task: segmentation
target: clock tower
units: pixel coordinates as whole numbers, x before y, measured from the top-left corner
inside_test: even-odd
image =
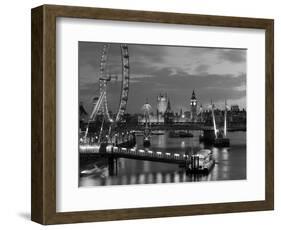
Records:
[[[190,101],[190,119],[193,123],[194,122],[197,120],[197,99],[194,91],[193,89],[192,95]]]

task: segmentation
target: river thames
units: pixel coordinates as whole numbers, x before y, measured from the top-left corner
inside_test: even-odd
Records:
[[[86,162],[81,162],[79,182],[79,186],[95,186],[118,185],[143,184],[168,183],[188,182],[199,181],[243,180],[246,180],[246,132],[229,132],[228,136],[230,139],[230,148],[217,148],[210,146],[204,146],[204,144],[199,142],[200,131],[192,131],[194,137],[190,138],[169,138],[169,131],[165,131],[163,135],[152,135],[150,149],[157,151],[176,153],[185,153],[191,151],[195,153],[200,149],[206,148],[211,149],[216,163],[211,172],[207,175],[187,175],[184,169],[174,164],[162,163],[147,161],[119,158],[117,164],[117,175],[109,176],[108,164],[106,159],[102,158]],[[142,136],[137,136],[137,148],[143,148],[142,143]]]

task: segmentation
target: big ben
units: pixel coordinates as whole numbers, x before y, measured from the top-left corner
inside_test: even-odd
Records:
[[[197,100],[194,90],[193,91],[190,101],[190,119],[193,123],[194,122],[197,120]]]

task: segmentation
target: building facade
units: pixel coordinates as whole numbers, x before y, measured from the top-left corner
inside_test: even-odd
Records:
[[[164,122],[164,115],[167,109],[168,105],[168,99],[167,94],[163,95],[161,93],[158,97],[157,95],[157,107],[156,114],[158,123],[159,122]]]
[[[174,114],[171,108],[170,100],[168,99],[167,109],[164,114],[164,123],[167,124],[172,124],[174,121]]]

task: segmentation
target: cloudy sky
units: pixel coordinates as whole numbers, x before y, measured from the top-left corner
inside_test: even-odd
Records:
[[[139,113],[142,106],[147,99],[155,111],[157,95],[166,93],[170,99],[173,111],[178,112],[182,107],[183,111],[189,110],[189,101],[194,88],[199,103],[206,108],[212,99],[217,107],[222,107],[226,98],[228,104],[237,104],[242,108],[246,108],[246,50],[242,49],[211,48],[201,47],[185,47],[129,44],[130,80],[129,98],[127,108],[127,112],[134,113]],[[91,101],[94,96],[98,96],[98,81],[100,58],[102,53],[103,43],[87,42],[79,42],[79,88],[80,100],[89,112],[91,108]],[[109,109],[115,112],[119,102],[121,85],[120,82],[122,78],[120,48],[120,44],[111,44],[108,58],[107,72],[111,74],[118,74],[118,80],[112,80],[108,86],[108,99]]]

